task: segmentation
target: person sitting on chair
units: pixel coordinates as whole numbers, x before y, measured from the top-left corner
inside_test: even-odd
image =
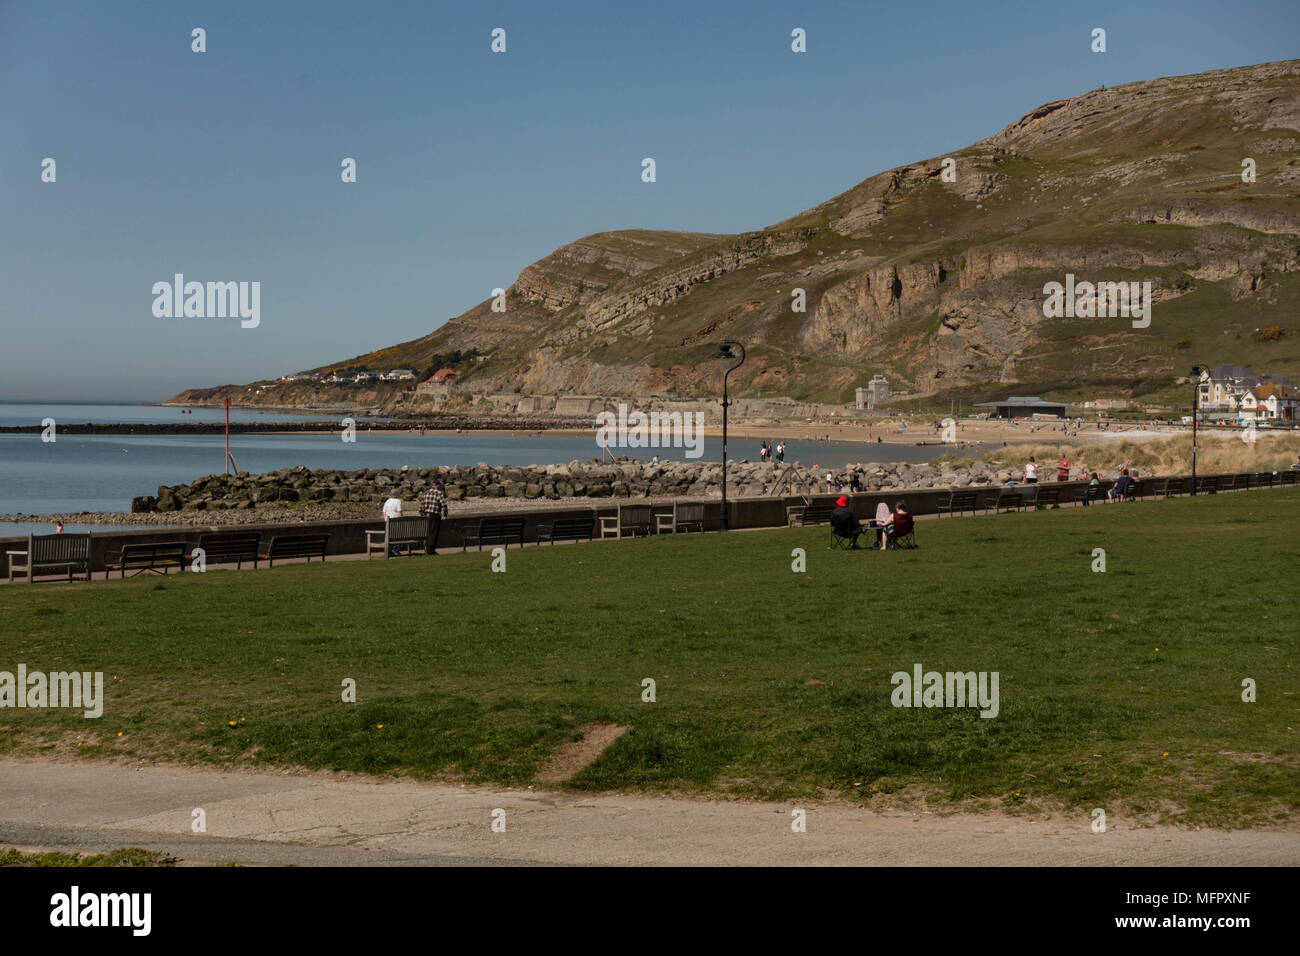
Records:
[[[907,510],[905,502],[900,501],[895,504],[895,509],[887,525],[887,547],[896,549],[898,540],[912,533],[913,529],[913,518]]]
[[[1108,495],[1111,501],[1122,501],[1125,491],[1135,483],[1134,479],[1129,475],[1129,470],[1125,467],[1122,471],[1114,486],[1109,490]]]
[[[863,531],[856,515],[848,505],[848,497],[842,496],[837,499],[830,513],[830,521],[834,534],[842,538],[850,539],[852,549],[858,549],[857,538]]]
[[[890,509],[886,502],[882,501],[878,504],[872,526],[877,530],[877,539],[876,544],[879,549],[884,550],[887,546],[887,528],[892,516]]]

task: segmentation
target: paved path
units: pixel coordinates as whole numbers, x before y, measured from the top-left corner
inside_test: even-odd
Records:
[[[1132,829],[1113,817],[1107,834],[1092,834],[1089,820],[1041,820],[1006,816],[879,814],[843,804],[806,804],[807,832],[791,832],[791,805],[615,795],[586,796],[550,791],[508,790],[377,780],[316,773],[238,772],[0,759],[0,845],[97,851],[139,845],[193,861],[315,865],[475,865],[497,863],[692,865],[1300,865],[1300,832],[1187,830],[1161,827]],[[192,810],[205,810],[207,834],[191,833]],[[492,832],[493,810],[505,810],[506,832]]]

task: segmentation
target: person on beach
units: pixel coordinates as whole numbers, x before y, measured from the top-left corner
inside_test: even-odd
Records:
[[[776,450],[776,461],[779,463],[783,462],[785,453],[785,445],[783,441],[777,443]]]
[[[435,479],[432,484],[419,498],[419,513],[428,519],[428,538],[426,548],[426,554],[435,555],[441,522],[447,515],[447,506],[442,479]]]
[[[1038,479],[1038,467],[1036,463],[1035,458],[1031,455],[1024,469],[1024,479],[1026,484],[1037,483]]]
[[[761,445],[760,452],[760,463],[764,464],[768,462],[770,451],[767,441],[764,440]]]
[[[1058,471],[1057,478],[1058,482],[1064,482],[1069,480],[1070,472],[1070,462],[1064,452],[1062,452],[1058,461]]]
[[[63,522],[57,520],[56,525],[55,533],[60,534],[64,533],[64,527]]]

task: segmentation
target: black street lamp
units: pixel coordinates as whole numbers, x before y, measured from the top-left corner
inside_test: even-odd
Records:
[[[1197,480],[1196,476],[1197,464],[1197,429],[1199,414],[1199,395],[1203,377],[1208,370],[1198,366],[1192,366],[1190,376],[1194,387],[1192,412],[1193,430],[1192,473],[1192,484],[1191,495],[1195,496],[1197,492]]]
[[[717,360],[730,360],[736,357],[731,350],[733,346],[740,349],[740,360],[728,369],[724,376],[724,395],[722,403],[723,417],[722,458],[722,500],[719,531],[728,531],[727,478],[727,430],[729,399],[728,394],[728,376],[745,362],[746,354],[744,347],[739,342],[725,341],[719,347],[718,353],[713,357]]]

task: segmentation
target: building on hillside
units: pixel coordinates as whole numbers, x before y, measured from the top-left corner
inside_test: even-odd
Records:
[[[456,380],[456,372],[448,368],[438,370],[432,377],[416,386],[417,392],[445,394]]]
[[[1246,390],[1238,405],[1238,413],[1243,420],[1264,421],[1280,421],[1293,422],[1297,420],[1300,407],[1300,390],[1293,386],[1276,382],[1265,382]]]
[[[1061,418],[1065,417],[1067,407],[1065,403],[1047,402],[1038,397],[1024,396],[1011,396],[1006,399],[992,402],[978,403],[973,407],[990,409],[996,418],[1029,418],[1035,415],[1046,415]]]
[[[875,374],[866,388],[856,388],[854,408],[858,410],[880,409],[890,396],[890,391],[887,379],[881,374]]]
[[[364,384],[378,380],[379,374],[373,371],[365,371],[355,374],[352,378],[353,383]]]
[[[380,376],[382,380],[389,381],[401,381],[414,380],[416,377],[415,373],[409,369],[400,368],[390,370]]]
[[[1237,410],[1247,390],[1263,383],[1265,377],[1247,367],[1228,364],[1221,364],[1210,369],[1208,375],[1202,377],[1198,400],[1200,408],[1208,412]]]

